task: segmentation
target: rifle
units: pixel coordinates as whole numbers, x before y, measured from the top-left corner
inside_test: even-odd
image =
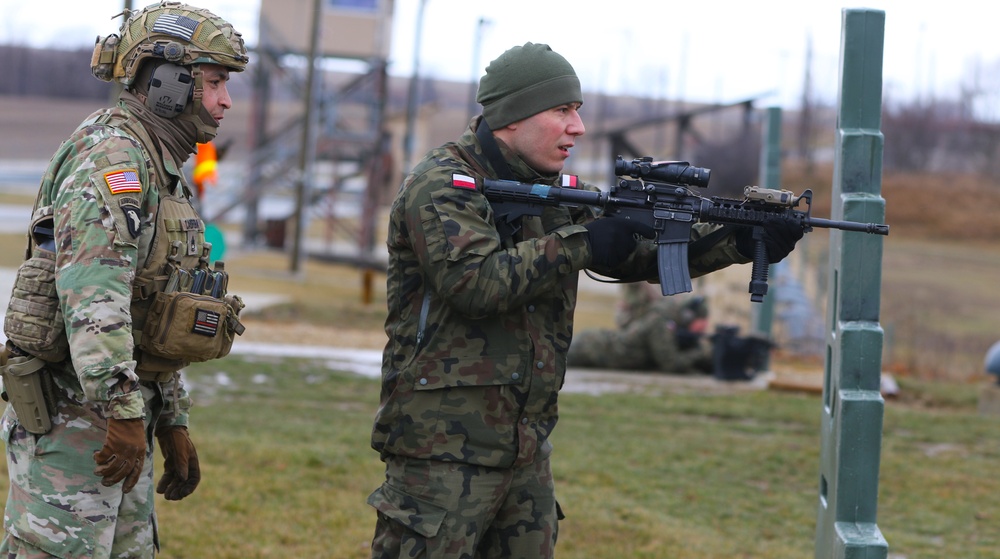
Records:
[[[657,262],[662,294],[667,295],[691,291],[692,287],[688,263],[688,247],[692,225],[699,222],[752,227],[754,250],[749,290],[752,302],[762,302],[767,290],[768,260],[764,238],[764,225],[783,221],[798,224],[806,233],[817,227],[888,236],[889,225],[825,219],[811,216],[812,191],[807,189],[798,197],[792,191],[746,186],[742,200],[715,196],[707,199],[695,193],[689,187],[707,188],[711,169],[696,167],[684,161],[653,161],[650,156],[626,161],[619,155],[615,162],[615,174],[620,180],[606,192],[488,179],[484,179],[484,194],[490,202],[501,238],[512,236],[520,227],[521,218],[527,215],[540,216],[543,206],[578,205],[601,207],[606,215],[634,219],[652,226],[656,232]],[[796,209],[804,200],[806,209]]]

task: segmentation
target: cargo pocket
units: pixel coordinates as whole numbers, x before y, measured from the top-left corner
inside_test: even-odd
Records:
[[[11,502],[7,503],[7,515],[5,527],[11,535],[55,557],[93,557],[96,547],[96,530],[92,523],[55,506],[34,498],[18,486],[13,484],[10,493]]]
[[[437,535],[446,515],[447,511],[431,503],[421,500],[383,483],[381,487],[375,490],[368,498],[367,503],[385,516],[426,538],[432,538]]]

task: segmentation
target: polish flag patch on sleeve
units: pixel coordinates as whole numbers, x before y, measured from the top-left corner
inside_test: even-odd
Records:
[[[571,175],[563,174],[561,177],[561,187],[578,188],[578,177],[575,175]]]
[[[474,178],[469,176],[456,173],[454,173],[452,178],[453,180],[452,184],[454,187],[470,189],[476,189],[476,182]]]

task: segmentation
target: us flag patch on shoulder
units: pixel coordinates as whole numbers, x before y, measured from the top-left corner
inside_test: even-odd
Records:
[[[575,175],[571,175],[563,174],[561,177],[561,187],[578,188],[578,177]]]
[[[469,176],[456,173],[454,173],[452,177],[453,180],[452,184],[454,187],[470,189],[476,189],[476,182],[474,178]]]
[[[126,193],[142,193],[142,188],[137,171],[133,169],[124,169],[103,174],[104,178],[111,193],[116,195]]]

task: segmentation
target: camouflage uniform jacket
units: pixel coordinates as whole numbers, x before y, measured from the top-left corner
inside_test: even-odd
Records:
[[[136,386],[138,375],[132,328],[141,329],[146,305],[134,295],[151,277],[161,271],[165,262],[153,262],[154,245],[168,236],[154,226],[161,201],[168,196],[186,201],[190,196],[179,167],[126,108],[120,107],[96,112],[88,117],[54,154],[47,168],[35,204],[33,223],[51,213],[56,246],[56,288],[71,350],[71,359],[48,365],[58,386],[81,401],[107,402],[107,416],[122,419],[143,417],[144,402]],[[171,397],[173,406],[160,418],[160,425],[187,423],[188,396],[176,375],[164,385],[164,394]],[[189,248],[185,252],[199,252],[203,241],[203,226]],[[187,259],[187,264],[198,263],[196,257]]]
[[[589,265],[591,257],[584,224],[595,217],[589,209],[545,208],[541,216],[525,218],[515,238],[502,242],[498,235],[489,203],[481,192],[483,177],[497,178],[474,134],[478,118],[457,142],[445,144],[422,159],[407,177],[389,212],[386,334],[389,340],[383,354],[381,399],[373,430],[372,447],[382,454],[467,463],[487,467],[522,466],[549,452],[548,438],[557,421],[557,395],[563,383],[577,293],[578,272]],[[692,273],[699,275],[740,260],[730,240],[690,265]],[[625,275],[656,275],[654,246],[647,242],[618,270]],[[498,140],[499,146],[517,181],[554,184],[559,176],[540,177]],[[475,178],[475,187],[463,187],[463,177]]]

